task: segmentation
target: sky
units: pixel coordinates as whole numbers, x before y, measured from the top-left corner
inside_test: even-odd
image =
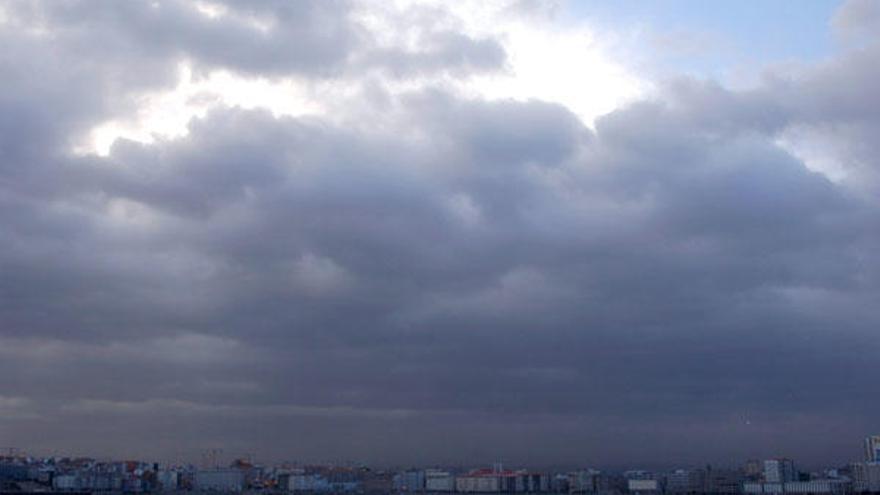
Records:
[[[696,0],[656,0],[609,2],[597,0],[582,0],[564,4],[569,16],[575,19],[583,18],[616,30],[636,28],[660,36],[665,34],[686,33],[711,36],[741,56],[765,63],[791,58],[810,60],[830,54],[831,34],[829,30],[829,22],[841,4],[836,0],[814,0],[807,2],[792,0],[777,0],[769,2],[703,2]],[[720,64],[730,61],[718,56],[724,54],[716,52],[714,56],[715,63]]]
[[[880,97],[880,1],[773,2],[464,0],[460,2],[336,0],[182,1],[0,1],[0,420],[0,444],[33,453],[197,462],[209,448],[262,461],[351,461],[379,465],[475,464],[662,467],[712,464],[732,466],[751,458],[790,457],[806,467],[858,461],[863,436],[880,433],[877,369],[880,365]]]

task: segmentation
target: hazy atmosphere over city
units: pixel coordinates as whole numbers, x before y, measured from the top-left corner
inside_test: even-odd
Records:
[[[270,460],[359,460],[382,464],[503,461],[547,465],[662,465],[790,456],[809,464],[858,458],[861,439],[880,428],[880,1],[543,1],[175,0],[13,1],[0,1],[0,443],[47,455],[56,453],[194,460],[208,448]]]

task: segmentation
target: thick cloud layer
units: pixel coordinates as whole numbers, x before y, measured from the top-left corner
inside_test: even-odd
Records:
[[[489,101],[458,93],[441,83],[394,91],[372,88],[344,115],[293,117],[220,106],[190,123],[188,136],[145,144],[118,139],[107,157],[71,153],[72,143],[97,124],[135,109],[140,91],[173,86],[176,65],[185,59],[206,71],[221,68],[245,75],[349,80],[378,69],[385,81],[503,69],[505,55],[499,41],[463,35],[436,18],[451,14],[412,7],[393,14],[423,25],[414,48],[390,47],[357,21],[364,5],[321,1],[214,5],[211,17],[188,2],[4,4],[0,65],[0,375],[0,433],[8,442],[35,450],[196,458],[201,449],[219,445],[271,459],[358,459],[382,463],[489,461],[583,464],[735,462],[747,456],[788,455],[810,462],[845,461],[857,456],[859,437],[876,430],[880,261],[876,136],[879,45],[866,43],[796,75],[775,72],[753,90],[731,91],[715,83],[684,79],[671,82],[651,97],[612,112],[588,127],[563,106],[539,101]],[[815,138],[846,175],[833,181],[781,142]],[[839,30],[852,24],[843,10]]]

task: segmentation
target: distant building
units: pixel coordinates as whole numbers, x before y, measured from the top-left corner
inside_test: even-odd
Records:
[[[455,491],[462,493],[533,493],[548,492],[550,488],[550,478],[547,474],[524,471],[514,471],[494,469],[479,469],[455,478]]]
[[[764,479],[765,483],[783,483],[797,481],[798,476],[792,460],[784,458],[764,460]]]
[[[52,487],[58,491],[76,491],[99,492],[121,491],[134,492],[143,491],[140,486],[125,485],[128,480],[119,475],[111,472],[84,471],[82,472],[57,475],[52,479]]]
[[[852,484],[849,480],[829,479],[815,479],[817,480],[788,482],[784,484],[784,490],[786,494],[803,495],[823,494],[840,495],[846,495],[852,493]]]
[[[56,475],[53,479],[53,489],[60,491],[71,491],[80,490],[80,488],[77,476],[70,474],[66,474],[62,475]]]
[[[123,477],[117,474],[110,472],[89,472],[78,475],[78,481],[79,489],[91,491],[109,491],[122,489],[125,481]],[[129,491],[141,491],[133,489]]]
[[[450,472],[435,469],[425,470],[425,490],[428,492],[451,492],[455,490],[455,478]]]
[[[23,481],[29,479],[29,475],[30,471],[27,465],[11,463],[0,463],[0,480],[5,481]]]
[[[198,470],[195,474],[195,488],[200,491],[235,492],[241,492],[245,487],[245,473],[239,469],[232,468],[228,469]]]
[[[512,472],[489,469],[473,470],[466,474],[458,476],[455,481],[456,491],[460,493],[487,493],[512,492],[515,485]]]
[[[704,493],[720,495],[734,495],[742,492],[743,476],[741,470],[727,469],[719,469],[710,467],[706,469]]]
[[[745,462],[742,469],[745,479],[749,481],[761,481],[763,478],[764,467],[762,462],[758,460],[754,459],[750,459]]]
[[[174,491],[178,489],[179,483],[179,474],[177,471],[169,470],[158,470],[156,478],[160,489],[166,491]]]
[[[393,492],[393,481],[394,477],[392,473],[386,472],[370,472],[369,475],[363,477],[362,482],[362,488],[364,493],[368,494],[385,495]]]
[[[401,492],[421,492],[425,491],[426,480],[425,471],[421,470],[409,470],[397,474],[394,478],[394,490]]]
[[[621,493],[626,489],[626,480],[620,476],[608,475],[596,470],[589,469],[568,474],[569,493],[574,494],[597,495],[615,495]]]
[[[865,442],[865,461],[875,463],[880,462],[880,435],[874,435],[866,438],[864,444]]]
[[[327,492],[331,491],[331,485],[326,478],[318,474],[292,474],[289,478],[289,483],[288,490],[294,492]]]
[[[627,479],[627,489],[629,493],[643,495],[659,495],[662,491],[662,486],[658,480],[654,479]]]
[[[522,471],[517,471],[515,474],[515,483],[514,490],[518,493],[544,493],[550,491],[550,477],[545,473],[541,473]]]
[[[851,472],[853,483],[853,488],[856,493],[880,493],[880,463],[870,462],[864,462],[862,463],[854,463],[851,467]]]
[[[704,492],[706,483],[706,471],[701,469],[677,469],[667,475],[666,482],[666,492],[674,495],[698,494]]]
[[[642,470],[628,470],[623,473],[623,477],[627,480],[655,480],[656,476],[653,472]]]
[[[794,481],[782,483],[766,483],[748,482],[743,484],[743,491],[745,495],[847,495],[852,493],[852,484],[848,480],[836,479],[819,479],[821,480],[803,481]]]
[[[568,474],[568,486],[570,494],[591,494],[596,492],[596,481],[600,473],[600,471],[590,469],[586,470],[576,471]]]

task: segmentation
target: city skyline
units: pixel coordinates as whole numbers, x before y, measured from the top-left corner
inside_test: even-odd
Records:
[[[220,459],[221,449],[207,449],[201,466],[128,459],[100,461],[93,458],[34,457],[15,452],[12,447],[0,460],[0,492],[14,494],[60,493],[95,494],[196,492],[201,493],[399,494],[410,493],[504,493],[610,495],[779,495],[836,495],[880,493],[880,462],[876,461],[873,445],[880,436],[867,436],[864,441],[866,447],[864,459],[814,470],[804,468],[790,458],[750,459],[734,467],[703,466],[658,470],[630,467],[619,470],[596,470],[595,466],[545,470],[531,466],[506,466],[498,461],[487,467],[451,466],[377,468],[365,463],[261,463],[250,458],[239,458],[227,464]]]

